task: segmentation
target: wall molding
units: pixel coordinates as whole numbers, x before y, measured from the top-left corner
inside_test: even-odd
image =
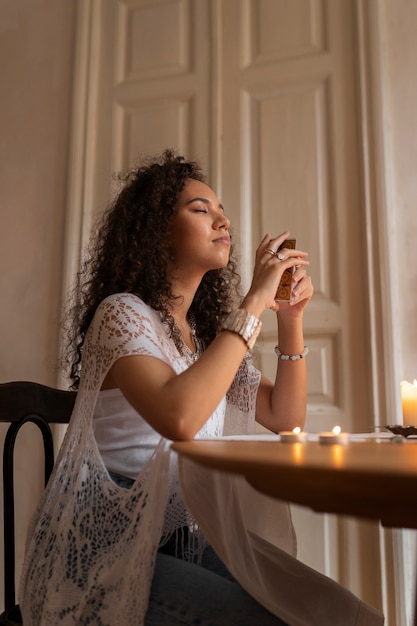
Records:
[[[399,301],[397,285],[396,227],[392,188],[388,105],[383,42],[384,38],[384,25],[381,4],[377,2],[364,2],[356,0],[356,20],[358,59],[358,78],[360,99],[361,137],[363,184],[363,204],[365,213],[369,294],[368,305],[372,375],[373,407],[376,427],[401,422],[399,379],[400,366],[398,346],[400,341],[398,323],[399,317],[397,307]],[[413,594],[411,593],[413,564],[410,556],[416,553],[408,551],[407,531],[384,529],[380,527],[381,580],[383,609],[388,624],[411,624]]]
[[[388,129],[389,129],[382,41],[383,36],[380,3],[366,3],[356,0],[357,11],[358,61],[360,102],[362,162],[363,174],[363,202],[365,212],[369,294],[369,305],[374,393],[375,426],[385,425],[388,414],[395,420],[399,418],[399,385],[395,384],[399,370],[398,350],[394,350],[394,346],[398,345],[399,335],[396,304],[398,300],[395,277],[397,273],[395,248],[395,222],[391,189],[389,144]]]
[[[77,15],[75,57],[73,84],[72,112],[68,182],[68,198],[66,210],[64,261],[63,280],[63,290],[62,296],[64,303],[80,264],[84,224],[83,200],[84,196],[87,143],[88,111],[91,71],[90,64],[92,15],[93,11],[93,0],[77,0]]]

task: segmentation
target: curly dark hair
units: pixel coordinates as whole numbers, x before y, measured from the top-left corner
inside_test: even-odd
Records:
[[[175,323],[171,313],[171,306],[175,298],[166,272],[169,256],[169,241],[167,235],[170,220],[182,189],[188,179],[205,181],[201,168],[197,162],[189,161],[168,148],[160,155],[144,161],[140,166],[118,175],[123,187],[100,219],[96,233],[90,241],[87,257],[78,275],[65,325],[67,337],[65,359],[70,369],[71,388],[76,390],[79,386],[83,345],[88,328],[101,301],[109,295],[122,292],[135,294],[154,309],[160,311],[174,335]],[[224,319],[240,299],[240,278],[236,270],[236,263],[230,254],[228,265],[224,268],[207,272],[200,283],[191,306],[196,322],[197,334],[207,348],[217,334]]]

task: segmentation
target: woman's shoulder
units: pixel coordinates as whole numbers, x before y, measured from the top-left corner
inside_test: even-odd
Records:
[[[132,307],[136,309],[142,309],[152,311],[153,309],[140,298],[133,293],[122,292],[120,293],[113,293],[109,296],[100,302],[98,309],[102,308],[123,307]]]
[[[138,314],[154,319],[159,319],[160,317],[159,313],[153,309],[150,305],[146,304],[140,297],[132,293],[123,292],[109,295],[100,303],[97,309],[97,313],[108,312],[112,312],[113,315],[118,312],[126,316]]]
[[[117,293],[106,297],[100,304],[90,326],[86,343],[93,349],[97,347],[115,351],[119,354],[140,354],[154,356],[170,362],[165,355],[170,350],[167,333],[164,332],[163,323],[159,312],[154,310],[136,295],[128,293]]]
[[[140,324],[140,327],[157,325],[161,323],[160,314],[147,304],[140,298],[134,294],[130,293],[117,293],[108,296],[99,304],[94,317],[93,324],[95,327],[99,326],[114,329],[129,326],[133,324],[136,329]]]

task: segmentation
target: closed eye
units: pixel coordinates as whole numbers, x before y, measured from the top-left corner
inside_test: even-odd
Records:
[[[191,210],[194,212],[208,213],[209,212],[209,208],[211,205],[211,203],[209,199],[201,197],[194,197],[187,202],[187,205],[191,205],[196,202],[196,208]],[[219,208],[223,211],[224,211],[223,206],[219,203]],[[201,203],[198,206],[197,203]]]

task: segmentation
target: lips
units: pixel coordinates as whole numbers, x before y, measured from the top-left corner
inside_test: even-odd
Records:
[[[227,245],[230,245],[231,242],[230,237],[226,236],[223,236],[213,241],[213,243],[219,243]]]

